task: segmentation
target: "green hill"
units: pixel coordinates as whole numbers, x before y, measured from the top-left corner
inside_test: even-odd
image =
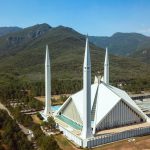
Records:
[[[17,27],[0,27],[0,37],[5,35],[11,33],[18,31],[19,31],[23,28]]]
[[[13,49],[12,50],[10,45],[10,49],[7,50],[7,55],[3,53],[0,62],[1,71],[2,70],[8,73],[11,71],[11,72],[15,72],[17,74],[24,75],[27,77],[37,79],[34,77],[39,75],[38,74],[43,76],[44,72],[45,47],[46,44],[48,44],[50,49],[52,65],[52,72],[56,78],[81,78],[81,74],[83,59],[84,50],[85,42],[84,36],[73,30],[73,29],[61,26],[58,27],[49,29],[46,33],[39,37],[34,39],[29,40],[28,43],[24,42],[20,43],[17,43],[17,45],[12,45]],[[97,53],[102,54],[104,53],[95,49],[97,48],[93,46],[94,52],[95,57],[97,57]],[[21,31],[19,35],[19,32],[18,32],[12,36],[20,35],[24,31]],[[7,45],[7,40],[5,40],[5,44]],[[96,63],[95,66],[100,67]],[[34,29],[35,27],[36,26],[31,27]],[[35,74],[35,76],[32,75]]]
[[[140,60],[142,62],[144,62],[150,64],[150,48],[141,48],[141,50],[139,50],[133,53],[130,57],[136,58]]]
[[[103,47],[103,48],[108,47],[110,52],[113,54],[118,55],[127,56],[131,55],[135,52],[140,50],[144,48],[150,48],[150,37],[145,36],[141,34],[135,33],[116,33],[110,37],[95,37],[91,36],[90,38],[91,42],[93,42],[96,46]]]
[[[42,25],[37,25],[27,28],[21,30],[4,36],[0,38],[0,65],[1,75],[0,80],[3,85],[7,77],[11,79],[10,75],[12,75],[16,78],[23,80],[32,81],[44,81],[44,72],[45,50],[45,45],[48,44],[50,52],[52,72],[52,80],[58,79],[61,80],[82,80],[82,72],[83,60],[85,44],[85,36],[70,28],[62,26],[57,27],[53,28],[46,24],[40,24]],[[148,80],[150,76],[150,66],[144,63],[140,63],[135,59],[125,58],[120,56],[116,56],[110,55],[110,74],[111,82],[116,81],[128,81],[137,79]],[[92,79],[94,79],[94,75],[96,75],[98,71],[103,72],[104,53],[105,53],[104,49],[97,47],[90,42],[91,55],[92,65]]]
[[[27,47],[29,43],[30,43],[44,34],[51,28],[48,24],[43,24],[39,25],[36,25],[31,27],[25,28],[21,30],[11,33],[7,34],[4,36],[0,37],[0,58],[5,55],[6,56],[8,55],[9,56],[16,53],[16,52],[21,51],[26,47]]]

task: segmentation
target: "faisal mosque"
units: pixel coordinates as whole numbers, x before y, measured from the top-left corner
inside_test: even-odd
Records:
[[[109,143],[136,136],[150,134],[150,119],[142,111],[130,97],[126,92],[120,89],[109,84],[109,59],[107,47],[106,49],[104,67],[104,76],[101,78],[96,76],[93,84],[91,84],[91,66],[90,51],[89,46],[88,37],[86,37],[85,53],[84,57],[83,70],[83,89],[74,94],[70,96],[58,110],[54,113],[52,113],[51,106],[51,73],[49,53],[48,46],[46,46],[45,72],[45,110],[40,114],[46,119],[51,115],[53,115],[58,127],[66,137],[75,144],[82,147],[87,147],[89,148]]]

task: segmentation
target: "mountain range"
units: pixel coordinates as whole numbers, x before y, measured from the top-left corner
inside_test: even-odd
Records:
[[[48,44],[50,52],[52,71],[52,78],[61,79],[82,79],[82,73],[83,61],[85,42],[85,35],[78,32],[71,28],[62,26],[52,27],[44,23],[25,28],[20,28],[18,27],[16,32],[16,27],[12,30],[5,30],[0,37],[0,65],[1,75],[12,74],[20,78],[24,78],[28,80],[43,80],[44,76],[45,45]],[[110,53],[110,75],[111,81],[116,80],[129,80],[135,78],[147,78],[150,76],[149,57],[147,54],[149,54],[149,47],[148,45],[149,37],[135,33],[117,33],[110,37],[90,37],[90,43],[92,66],[92,77],[100,72],[103,73],[103,68],[104,56],[105,52],[104,48],[108,46]],[[131,57],[122,57],[128,55]],[[147,57],[147,59],[144,58]]]
[[[133,56],[138,58],[142,58],[140,59],[145,62],[147,61],[149,62],[150,57],[149,53],[150,43],[150,37],[137,33],[120,33],[118,32],[109,37],[97,36],[91,36],[90,38],[91,42],[93,42],[96,46],[101,47],[103,48],[108,47],[110,53],[115,54],[113,55],[129,56]],[[143,56],[143,51],[147,54],[149,54],[146,56],[146,60],[144,60],[145,56],[144,54]]]
[[[21,30],[23,28],[17,27],[0,27],[0,36],[3,36],[9,33],[11,33]]]

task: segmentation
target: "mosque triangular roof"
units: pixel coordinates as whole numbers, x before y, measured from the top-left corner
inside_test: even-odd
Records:
[[[90,120],[95,122],[95,125],[99,124],[107,115],[121,100],[125,103],[138,114],[142,118],[147,120],[148,118],[141,110],[136,104],[125,91],[110,85],[106,84],[103,82],[99,83],[95,83],[91,85],[91,111],[93,111],[94,104],[96,104],[96,106],[94,114],[94,120]],[[57,113],[58,114],[61,110],[66,109],[68,109],[67,106],[68,106],[67,104],[72,100],[77,110],[77,112],[75,113],[79,114],[80,117],[83,122],[83,89],[78,92],[70,96],[66,102],[61,106]],[[75,122],[77,121],[75,120],[74,120]]]

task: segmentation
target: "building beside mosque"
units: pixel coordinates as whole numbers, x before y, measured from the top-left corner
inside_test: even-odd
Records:
[[[107,47],[106,50],[104,66],[104,78],[95,77],[95,80],[93,84],[91,84],[91,67],[90,52],[88,38],[87,36],[86,41],[85,52],[83,68],[83,89],[74,94],[70,96],[54,115],[58,127],[67,138],[79,146],[84,147],[88,147],[88,148],[108,143],[136,136],[147,134],[150,134],[150,120],[129,96],[126,92],[120,89],[109,84],[109,60]],[[50,107],[50,93],[50,86],[45,82],[46,88],[49,88],[49,89],[45,91],[47,95],[45,101],[45,109],[43,113],[46,116],[50,114],[52,115],[51,110],[47,108]],[[50,74],[45,76],[46,80],[44,81],[49,81]],[[50,58],[46,54],[46,58]],[[45,53],[48,54],[48,49]],[[44,69],[47,70],[47,65]]]

